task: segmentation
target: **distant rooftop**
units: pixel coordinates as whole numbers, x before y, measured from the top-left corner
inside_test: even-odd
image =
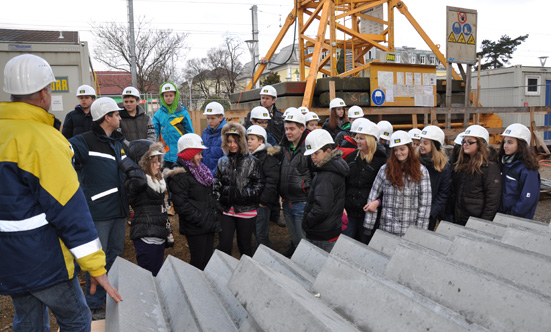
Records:
[[[49,43],[68,43],[75,44],[79,43],[79,36],[78,31],[59,31],[33,30],[7,29],[0,29],[0,42],[6,42]]]

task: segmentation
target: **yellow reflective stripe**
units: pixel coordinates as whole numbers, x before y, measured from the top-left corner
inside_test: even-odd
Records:
[[[48,224],[48,222],[46,219],[46,215],[47,214],[43,213],[27,219],[21,220],[0,220],[0,232],[17,232],[33,230]]]
[[[72,255],[72,254],[69,250],[65,245],[61,239],[59,239],[59,240],[63,255],[65,264],[68,274],[68,278],[71,279],[73,278],[75,270],[74,261],[75,258]]]
[[[116,160],[114,156],[107,154],[93,151],[89,151],[89,155],[92,156],[100,157],[104,158],[113,159],[111,160]]]
[[[101,249],[91,254],[77,259],[76,260],[78,265],[85,271],[89,272],[92,277],[96,277],[107,273],[105,266],[105,262],[106,257],[104,252]]]
[[[102,249],[101,243],[98,237],[96,239],[87,243],[81,245],[77,247],[70,249],[69,249],[73,256],[77,259],[87,256]]]
[[[174,129],[176,129],[179,133],[180,135],[184,135],[183,134],[176,126],[176,124],[180,123],[185,119],[182,117],[180,118],[176,118],[170,121],[170,122]]]
[[[113,188],[95,195],[91,197],[91,200],[94,201],[105,196],[109,195],[118,191],[118,188]]]

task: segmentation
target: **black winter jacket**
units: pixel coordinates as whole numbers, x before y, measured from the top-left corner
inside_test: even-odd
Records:
[[[67,139],[69,139],[77,135],[90,131],[92,122],[91,111],[85,114],[81,106],[77,105],[74,110],[69,112],[66,116],[63,124],[62,133]]]
[[[280,153],[280,147],[263,146],[265,148],[260,148],[252,154],[259,160],[265,181],[265,186],[260,197],[260,204],[270,207],[278,207],[279,205],[278,185],[280,176],[279,161],[274,155]]]
[[[233,206],[235,213],[252,211],[257,209],[261,193],[264,189],[264,179],[259,161],[253,156],[248,153],[245,128],[238,123],[228,123],[222,129],[222,149],[226,155],[219,159],[217,165],[214,178],[214,190],[224,211],[227,212]],[[227,138],[229,132],[236,133],[232,135],[238,136],[239,152],[235,153],[229,153]]]
[[[427,169],[429,173],[432,193],[431,210],[429,220],[429,230],[434,230],[436,223],[437,217],[443,217],[450,194],[451,189],[452,177],[451,167],[449,163],[446,164],[443,170],[439,172],[434,168],[434,164],[430,161],[425,160],[421,155],[420,161]]]
[[[345,202],[345,178],[349,173],[349,168],[346,162],[342,158],[342,151],[338,150],[334,150],[316,166],[315,175],[308,195],[308,199],[305,208],[302,226],[307,238],[314,240],[325,241],[333,239],[340,235],[342,226],[342,218]]]
[[[201,235],[215,232],[219,228],[217,218],[218,213],[220,212],[211,186],[206,186],[198,182],[187,167],[179,157],[172,170],[167,168],[163,173],[172,196],[174,208],[179,217],[179,232],[187,236]]]
[[[138,104],[135,116],[131,116],[126,109],[120,111],[119,113],[121,117],[120,126],[120,130],[124,137],[129,141],[133,141],[139,139],[147,139],[153,142],[156,140],[156,135],[154,127],[151,119]]]
[[[312,181],[314,166],[310,157],[304,155],[305,149],[304,141],[309,132],[310,131],[305,130],[300,140],[298,147],[293,151],[289,148],[291,144],[285,136],[281,143],[282,150],[279,189],[279,193],[283,199],[292,202],[304,202],[307,200],[308,192]]]
[[[329,132],[333,139],[336,140],[338,134],[342,131],[348,131],[348,133],[343,134],[343,138],[345,134],[349,136],[349,131],[352,125],[348,122],[342,124],[341,127],[338,127],[333,130],[330,126],[329,123],[329,119],[328,117],[324,123],[323,122],[322,129],[323,129]],[[337,146],[338,144],[334,145]]]
[[[457,172],[453,175],[452,188],[453,197],[455,204],[454,223],[465,225],[471,215],[472,216],[492,221],[500,206],[501,190],[501,179],[499,167],[491,161],[488,165],[482,166],[482,174],[468,174],[463,171]]]
[[[350,169],[350,172],[346,179],[346,194],[345,207],[348,215],[357,218],[362,218],[366,215],[362,208],[368,203],[367,200],[374,181],[381,167],[386,163],[387,159],[386,154],[382,151],[377,149],[373,157],[372,161],[368,163],[358,155],[360,151],[356,150],[349,155],[347,159],[347,163]]]
[[[284,126],[283,113],[277,109],[276,105],[274,104],[271,109],[270,114],[271,120],[268,122],[267,133],[271,134],[275,140],[278,145],[284,137]],[[245,127],[248,128],[252,125],[250,118],[251,112],[248,113],[245,120]]]

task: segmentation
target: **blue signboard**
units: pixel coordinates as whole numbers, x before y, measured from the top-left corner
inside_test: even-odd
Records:
[[[468,36],[469,35],[473,32],[472,31],[471,25],[466,23],[466,24],[463,25],[463,34]]]
[[[458,22],[454,22],[452,28],[454,34],[458,34],[461,33],[461,24]]]
[[[56,81],[51,83],[52,91],[52,93],[64,93],[69,92],[68,83],[68,77],[55,77]]]
[[[373,91],[371,98],[373,104],[377,106],[380,106],[384,104],[385,100],[385,94],[381,89],[377,89]]]

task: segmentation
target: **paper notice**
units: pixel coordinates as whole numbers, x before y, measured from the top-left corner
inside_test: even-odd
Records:
[[[422,85],[431,85],[430,82],[430,75],[432,74],[428,73],[424,73],[422,74],[423,78],[423,82]]]
[[[436,74],[432,73],[434,74],[430,74],[430,85],[431,85],[435,86],[437,83],[437,78]]]
[[[406,72],[406,85],[408,86],[412,86],[413,84],[413,73],[411,72]]]
[[[52,95],[51,100],[51,110],[54,111],[63,111],[63,100],[61,95]]]
[[[416,85],[415,87],[414,85],[414,94],[416,95],[420,95],[424,94],[424,87],[420,85]]]
[[[393,72],[379,71],[378,74],[378,85],[379,89],[390,89],[394,85]]]
[[[396,75],[397,79],[396,77],[396,85],[400,86],[403,85],[404,85],[404,73],[402,72],[397,72]]]
[[[431,95],[415,95],[414,100],[414,106],[429,107],[433,107],[434,105],[434,97]]]
[[[432,97],[433,93],[433,86],[431,85],[427,86],[424,86],[424,94],[427,95],[431,95]]]
[[[392,87],[391,89],[387,89],[386,92],[386,102],[394,102],[394,90]]]
[[[414,85],[418,86],[416,85],[422,85],[422,74],[420,73],[415,73],[414,84]]]

